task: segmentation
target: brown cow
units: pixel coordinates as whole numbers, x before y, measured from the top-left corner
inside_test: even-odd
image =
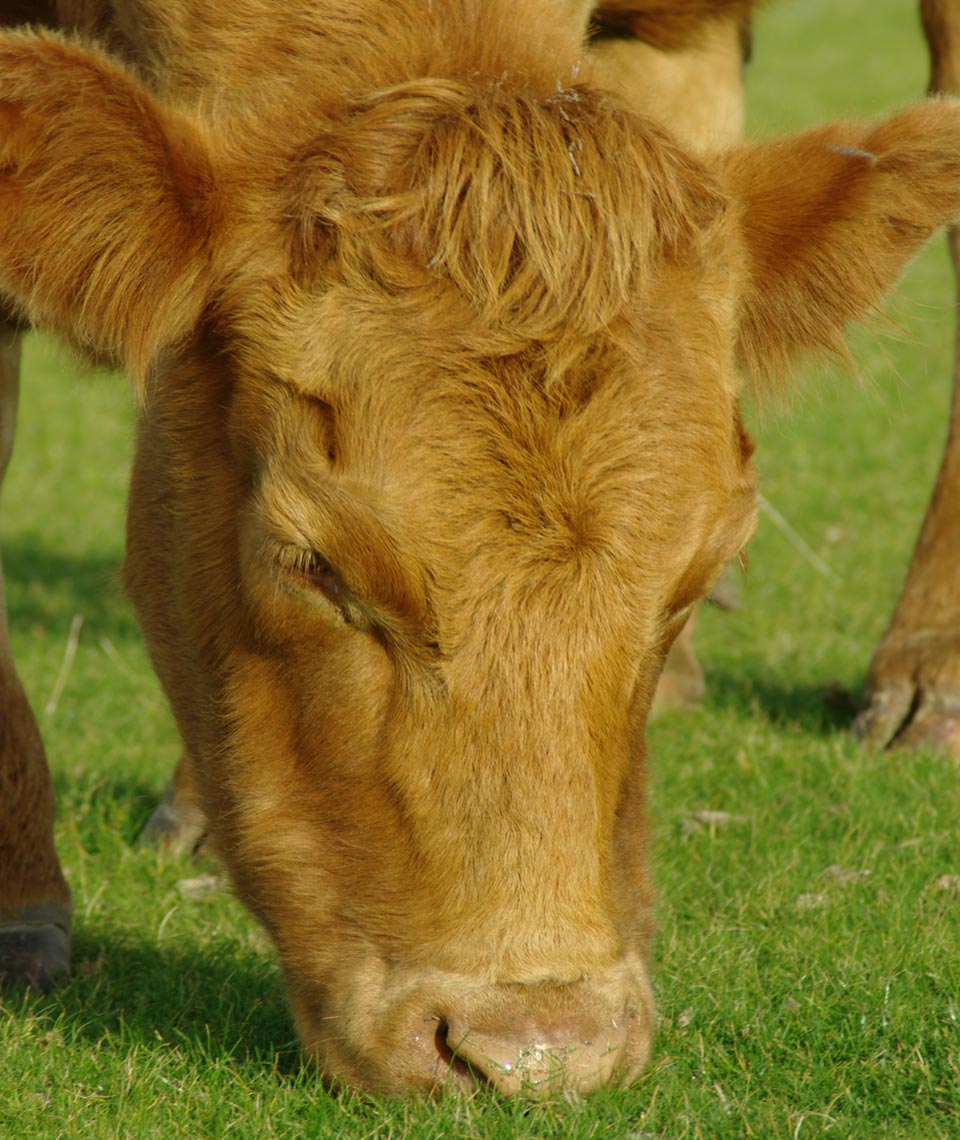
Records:
[[[739,420],[739,373],[781,372],[801,349],[838,347],[847,321],[868,315],[918,246],[960,212],[960,105],[933,101],[873,127],[843,125],[699,159],[594,79],[583,46],[587,7],[539,0],[386,0],[307,2],[149,0],[80,15],[110,48],[44,31],[0,35],[0,291],[29,320],[57,331],[88,355],[124,362],[141,396],[138,447],[130,497],[126,582],[184,741],[183,778],[192,782],[237,891],[268,929],[279,953],[302,1046],[332,1078],[387,1092],[489,1083],[507,1094],[630,1081],[647,1061],[655,1025],[648,964],[651,931],[643,726],[665,654],[693,605],[750,538],[756,512],[750,443]],[[51,842],[49,777],[24,704],[11,687],[9,730],[0,752],[6,841],[2,901],[12,958],[37,977],[63,965],[69,901]]]

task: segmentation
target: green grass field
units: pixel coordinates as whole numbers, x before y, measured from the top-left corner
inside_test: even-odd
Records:
[[[189,889],[203,869],[137,848],[135,840],[176,759],[176,736],[115,577],[122,553],[124,494],[134,408],[122,379],[79,375],[64,354],[39,337],[30,341],[17,450],[3,500],[3,545],[14,648],[44,732],[60,795],[59,844],[76,900],[76,976],[54,994],[0,1004],[0,1139],[318,1137],[622,1138],[636,1140],[737,1137],[960,1138],[960,912],[957,766],[931,755],[867,755],[846,735],[847,717],[830,695],[839,687],[856,694],[903,577],[944,441],[952,350],[952,287],[945,250],[939,241],[914,264],[891,307],[902,331],[894,337],[857,335],[858,376],[812,371],[798,382],[796,398],[753,415],[764,496],[802,542],[763,514],[738,614],[706,613],[700,643],[711,689],[703,711],[666,718],[652,729],[659,920],[656,985],[662,1024],[652,1068],[634,1089],[530,1108],[481,1096],[472,1101],[385,1103],[354,1095],[331,1096],[298,1057],[276,967],[255,924],[228,894]],[[791,129],[829,116],[875,114],[916,98],[926,82],[925,56],[911,0],[781,0],[758,20],[750,88],[752,132]],[[76,655],[57,701],[52,702],[75,614],[83,618]],[[703,827],[692,819],[701,809],[732,813],[726,827]]]

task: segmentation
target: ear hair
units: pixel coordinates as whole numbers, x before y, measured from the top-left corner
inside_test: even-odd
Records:
[[[212,243],[219,229],[219,201],[209,151],[196,123],[160,104],[134,75],[105,54],[50,32],[12,32],[0,35],[0,288],[31,321],[53,328],[85,352],[122,361],[141,384],[157,354],[193,328],[211,291]]]
[[[848,322],[864,320],[874,311],[910,259],[935,231],[960,216],[960,100],[932,100],[898,114],[874,128],[841,124],[733,151],[726,163],[726,180],[740,206],[746,261],[739,306],[739,357],[746,370],[759,377],[781,374],[799,352],[810,349],[844,353],[844,332]]]

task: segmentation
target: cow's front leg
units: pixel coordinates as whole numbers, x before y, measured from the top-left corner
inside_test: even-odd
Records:
[[[856,732],[877,747],[933,745],[960,757],[960,359],[955,365],[954,393],[947,448],[901,598],[888,629],[877,648],[869,669],[866,706],[856,722]],[[960,281],[960,234],[954,229],[950,235],[952,259]]]
[[[2,575],[0,569],[0,988],[24,982],[43,988],[69,969],[71,912],[70,894],[61,870],[53,839],[55,803],[53,787],[39,731],[14,665],[9,641]],[[20,338],[15,326],[0,321],[0,483],[12,452],[16,418],[19,380]]]
[[[960,352],[954,372],[954,393],[946,451],[902,594],[890,624],[873,657],[868,676],[866,707],[856,722],[855,731],[875,747],[933,745],[960,756]],[[921,14],[931,60],[930,92],[960,95],[960,7],[952,0],[921,0]],[[960,234],[955,228],[949,238],[956,281],[960,284]],[[958,343],[960,347],[960,307],[957,311]]]
[[[696,655],[694,637],[696,614],[694,610],[669,650],[657,687],[651,711],[651,718],[672,710],[694,708],[702,704],[706,688],[704,673]]]
[[[140,836],[140,841],[145,844],[160,845],[175,854],[198,854],[204,845],[207,833],[207,820],[202,807],[195,768],[188,754],[184,752],[176,768],[173,779],[160,803],[151,815]]]

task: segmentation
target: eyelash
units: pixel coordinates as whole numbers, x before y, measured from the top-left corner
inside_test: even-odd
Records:
[[[317,552],[309,549],[284,545],[278,548],[276,559],[280,568],[295,576],[312,589],[320,593],[337,608],[347,625],[360,626],[364,624],[358,608],[340,577],[329,563]]]
[[[289,548],[286,552],[288,568],[298,575],[311,581],[333,600],[339,600],[343,591],[342,582],[329,563],[314,551],[300,548]]]

